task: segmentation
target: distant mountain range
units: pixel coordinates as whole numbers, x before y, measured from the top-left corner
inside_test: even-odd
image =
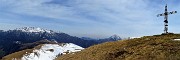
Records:
[[[35,45],[33,44],[32,43],[43,40],[47,40],[61,43],[72,43],[80,46],[84,48],[86,48],[93,45],[109,41],[114,41],[122,39],[119,36],[115,35],[112,36],[108,38],[104,39],[95,40],[93,39],[81,38],[73,36],[71,36],[65,33],[59,32],[55,32],[51,30],[44,29],[32,27],[25,27],[21,28],[16,28],[18,29],[3,31],[5,30],[0,30],[0,57],[1,57],[8,54],[18,51],[28,48],[31,48],[35,46],[26,46],[26,44],[30,44]]]
[[[113,41],[121,40],[121,37],[117,35],[113,35],[107,38],[101,39],[95,39],[87,37],[81,37],[81,39],[88,40],[92,40],[96,41],[100,43],[106,42]]]

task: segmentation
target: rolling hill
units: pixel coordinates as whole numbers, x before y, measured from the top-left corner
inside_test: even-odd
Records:
[[[61,56],[60,56],[55,60],[180,60],[180,34],[161,34],[163,35],[146,36],[139,38],[127,40],[122,40],[114,42],[109,42],[96,45],[92,46],[74,54],[69,54]]]

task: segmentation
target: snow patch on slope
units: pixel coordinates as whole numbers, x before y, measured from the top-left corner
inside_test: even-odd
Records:
[[[63,54],[75,52],[83,50],[84,48],[81,47],[71,43],[67,43],[69,44],[64,44],[60,45],[56,44],[45,44],[39,49],[33,50],[33,52],[32,53],[28,53],[24,55],[21,59],[22,60],[53,60],[58,56],[62,55]]]
[[[173,39],[176,41],[180,41],[180,39]]]
[[[142,37],[130,37],[127,39],[133,39],[140,38]]]

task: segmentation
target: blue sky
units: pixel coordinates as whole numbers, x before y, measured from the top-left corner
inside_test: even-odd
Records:
[[[114,34],[116,34],[122,37],[135,37],[147,35],[161,34],[163,31],[163,17],[156,17],[157,14],[165,12],[164,11],[164,7],[167,2],[169,10],[170,11],[180,11],[180,4],[179,6],[180,1],[178,0],[0,0],[0,29],[5,30],[18,28],[25,27],[39,27],[52,30],[64,32],[74,36],[83,37],[81,36],[86,37],[101,38],[108,37]],[[180,24],[180,22],[179,18],[180,14],[178,12],[177,14],[171,15],[169,17],[169,31],[172,32],[176,33],[180,33],[180,28],[178,28]]]

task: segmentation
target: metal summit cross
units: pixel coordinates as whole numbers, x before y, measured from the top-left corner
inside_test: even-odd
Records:
[[[167,34],[168,34],[168,15],[177,13],[177,11],[168,12],[167,8],[167,4],[166,3],[165,9],[165,13],[159,14],[158,13],[157,17],[162,16],[164,16],[164,33]]]

